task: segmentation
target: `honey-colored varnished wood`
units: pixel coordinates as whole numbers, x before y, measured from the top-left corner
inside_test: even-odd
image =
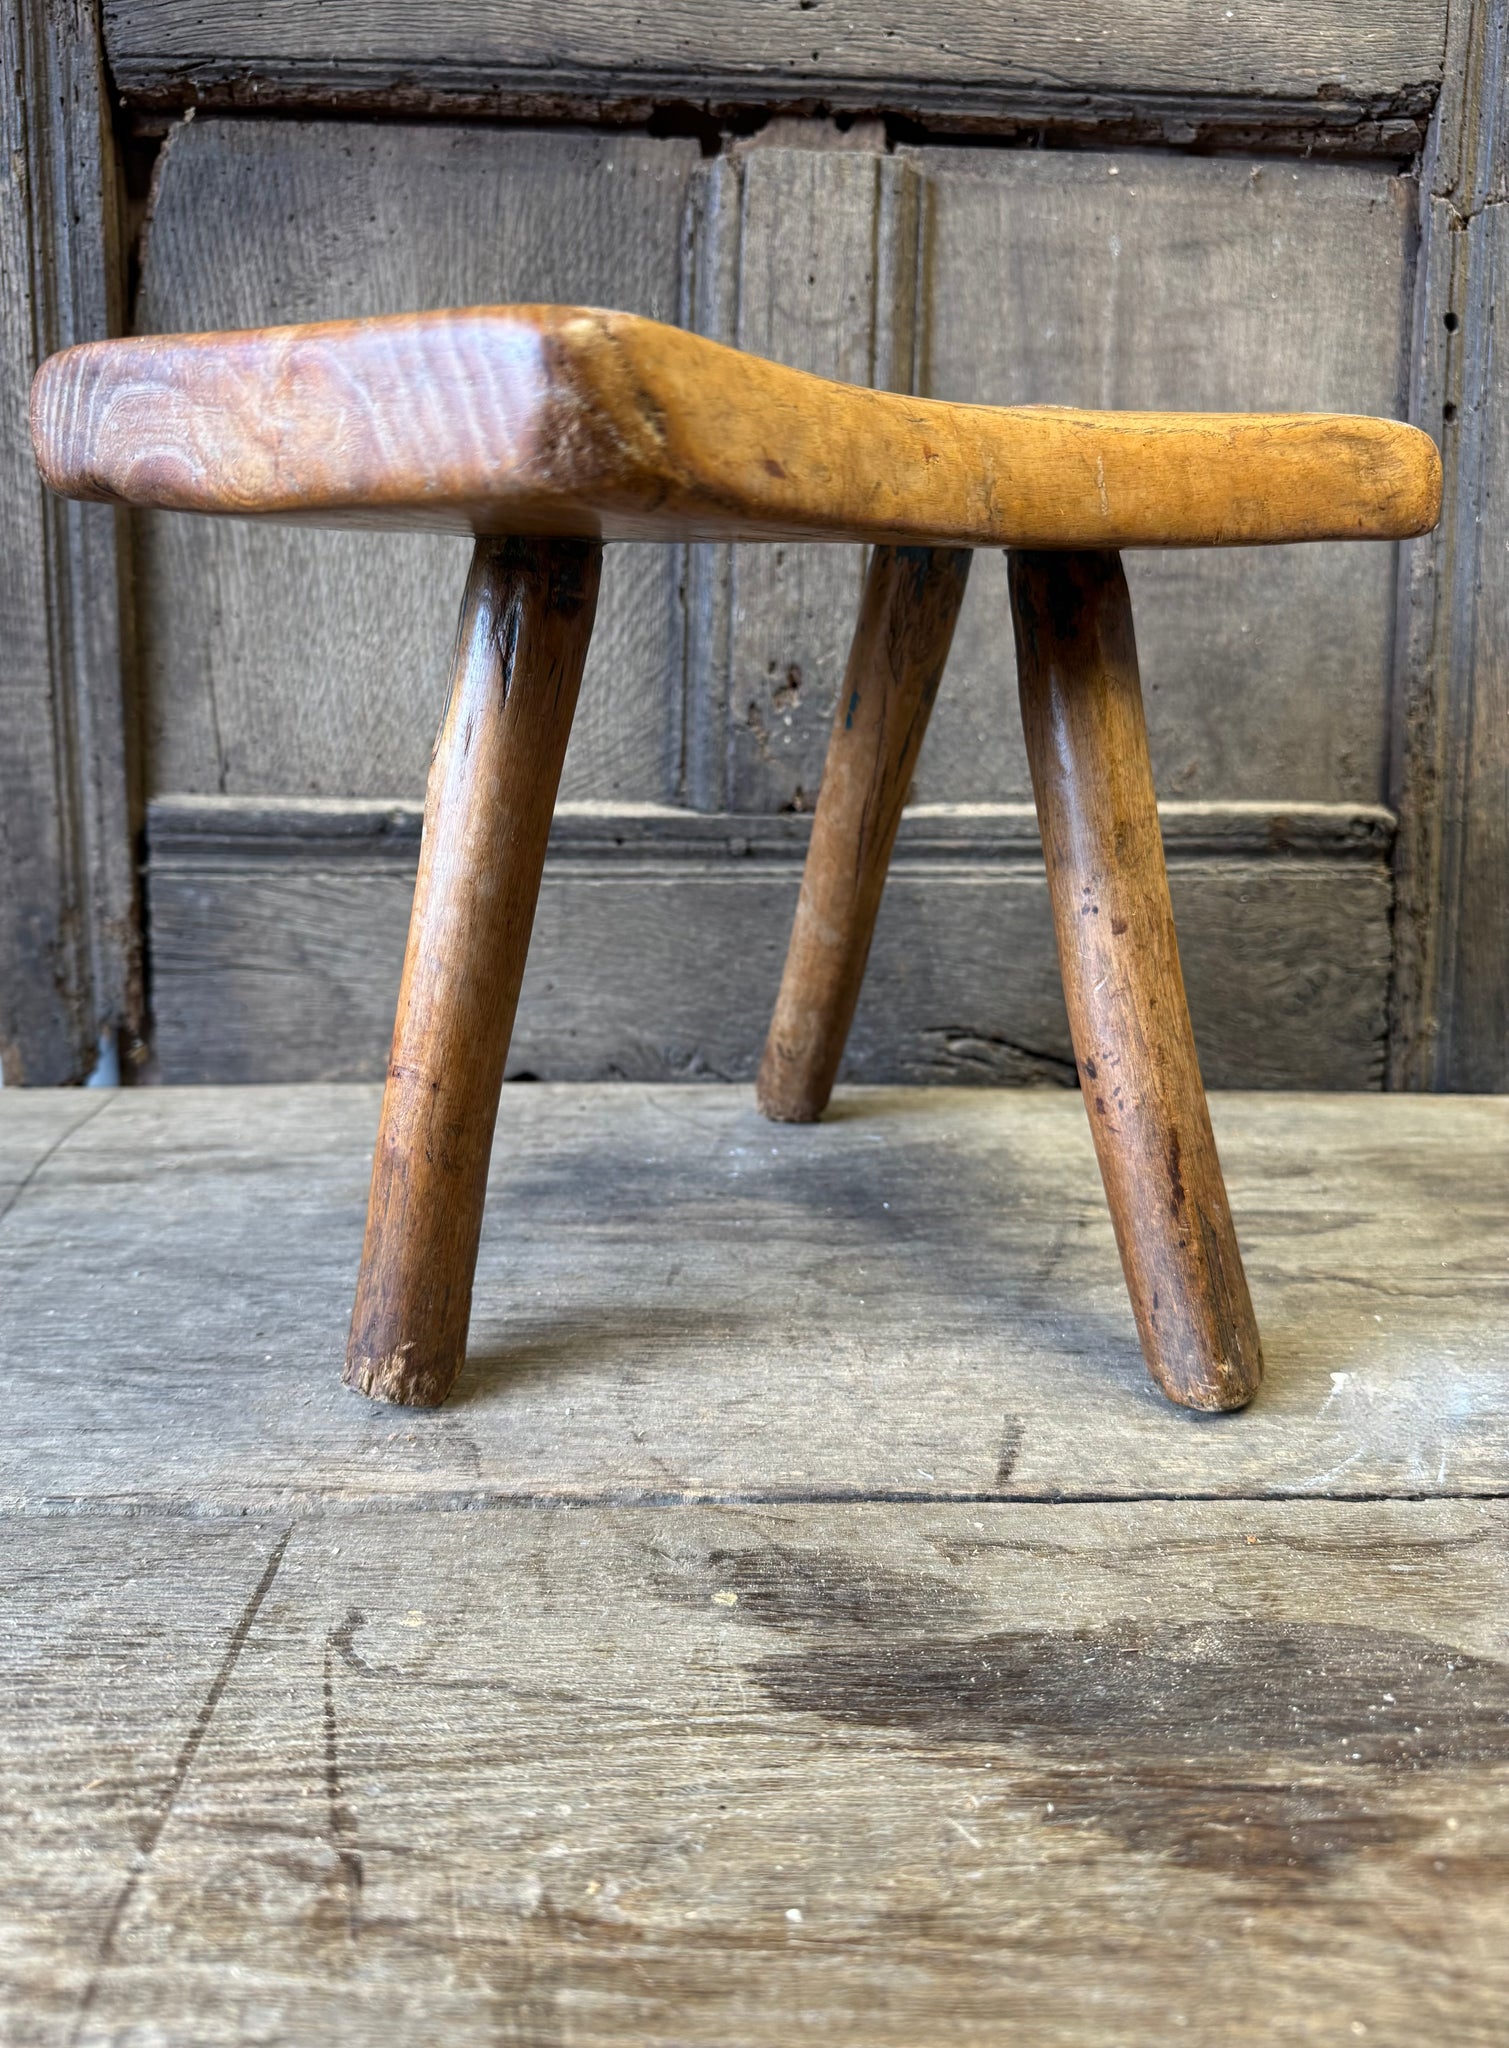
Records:
[[[786,964],[756,1084],[760,1108],[773,1121],[810,1122],[821,1116],[832,1090],[858,999],[895,837],[957,621],[972,555],[964,550],[880,547],[872,556],[846,673],[838,701]]]
[[[33,437],[44,478],[65,496],[203,512],[499,534],[526,532],[604,538],[825,538],[936,545],[1077,548],[1220,545],[1419,534],[1436,520],[1441,463],[1428,436],[1399,422],[1351,416],[1142,413],[949,404],[833,383],[633,315],[569,307],[477,308],[221,334],[146,337],[71,348],[42,365],[33,390]]]
[[[1012,555],[1010,584],[1023,718],[1079,1076],[1145,1358],[1155,1380],[1173,1400],[1202,1410],[1239,1408],[1253,1396],[1263,1374],[1260,1345],[1202,1086],[1178,954],[1150,762],[1128,591],[1115,553],[1016,553]]]
[[[450,694],[429,778],[420,863],[372,1176],[367,1226],[345,1370],[347,1384],[387,1400],[425,1406],[444,1401],[463,1363],[494,1124],[559,778],[591,630],[600,572],[600,550],[590,542],[479,541],[463,602]]]

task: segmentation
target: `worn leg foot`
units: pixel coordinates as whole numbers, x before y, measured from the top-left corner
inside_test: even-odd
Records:
[[[1251,1398],[1262,1376],[1261,1350],[1202,1088],[1178,955],[1151,772],[1128,593],[1119,558],[1115,553],[1013,553],[1009,561],[1023,719],[1044,848],[1068,1010],[1083,1091],[1146,1363],[1157,1384],[1175,1401],[1200,1409],[1238,1408]]]
[[[601,549],[573,540],[481,540],[476,546],[462,610],[451,690],[428,781],[422,848],[373,1171],[366,1232],[344,1376],[348,1385],[385,1400],[423,1406],[443,1402],[462,1367],[494,1125],[554,805],[595,609]]]
[[[767,1118],[804,1123],[819,1118],[830,1096],[855,1010],[900,817],[950,646],[971,560],[968,550],[879,547],[873,553],[831,737],[796,916],[780,989],[757,1081],[757,1102]]]

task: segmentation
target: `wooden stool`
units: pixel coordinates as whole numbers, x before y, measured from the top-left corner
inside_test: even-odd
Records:
[[[1147,1367],[1170,1398],[1201,1410],[1240,1407],[1260,1382],[1261,1351],[1200,1080],[1172,921],[1126,585],[1116,550],[1414,536],[1438,518],[1441,470],[1433,443],[1412,427],[1363,417],[1134,414],[947,404],[837,385],[626,314],[526,306],[88,345],[45,362],[32,394],[37,461],[55,491],[118,504],[357,526],[432,527],[476,536],[447,704],[428,781],[424,833],[346,1365],[348,1384],[397,1403],[441,1403],[462,1367],[494,1123],[564,753],[591,631],[603,540],[859,541],[875,544],[820,794],[788,959],[758,1081],[760,1107],[774,1119],[815,1120],[827,1103],[853,1016],[897,825],[959,613],[972,548],[1008,547],[1022,709],[1077,1063]]]

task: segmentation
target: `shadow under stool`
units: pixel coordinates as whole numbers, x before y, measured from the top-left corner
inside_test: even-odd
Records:
[[[838,385],[637,317],[572,307],[493,307],[233,333],[127,339],[76,346],[43,364],[33,388],[33,431],[41,474],[61,494],[125,505],[353,526],[429,528],[475,535],[446,707],[435,750],[345,1372],[348,1384],[395,1403],[439,1404],[462,1369],[495,1118],[565,750],[592,626],[604,540],[868,541],[874,548],[832,734],[788,956],[757,1082],[761,1109],[776,1120],[816,1120],[828,1102],[856,1004],[899,818],[946,661],[974,548],[1008,548],[1021,703],[1077,1066],[1148,1370],[1172,1400],[1203,1410],[1242,1406],[1259,1384],[1262,1354],[1200,1078],[1176,945],[1121,550],[1400,537],[1426,532],[1439,517],[1440,460],[1426,435],[1396,422],[1352,416],[1125,413],[948,404]]]

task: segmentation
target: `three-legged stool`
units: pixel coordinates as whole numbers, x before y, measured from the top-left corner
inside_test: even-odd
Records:
[[[268,330],[101,342],[64,351],[39,370],[32,402],[38,464],[55,491],[119,504],[363,526],[422,526],[476,535],[451,683],[428,785],[420,860],[345,1372],[350,1385],[397,1403],[440,1403],[462,1367],[495,1118],[564,753],[592,626],[603,540],[870,541],[874,551],[828,754],[788,959],[757,1085],[767,1116],[810,1121],[826,1106],[855,1008],[900,813],[950,646],[973,548],[1008,547],[1022,710],[1079,1074],[1145,1358],[1167,1395],[1197,1409],[1240,1407],[1258,1386],[1262,1355],[1199,1075],[1175,938],[1120,549],[1397,537],[1425,532],[1439,516],[1440,468],[1434,444],[1412,427],[1358,416],[1145,414],[953,405],[837,385],[636,317],[568,308],[508,306]]]

